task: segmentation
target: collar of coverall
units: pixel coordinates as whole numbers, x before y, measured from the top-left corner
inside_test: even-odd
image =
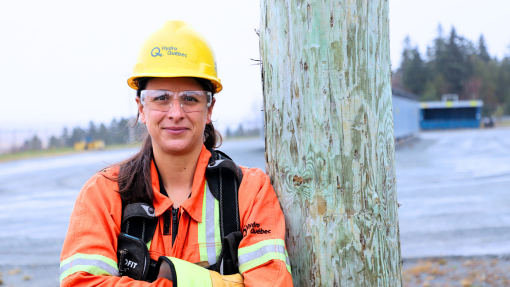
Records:
[[[198,161],[193,182],[191,196],[186,201],[181,204],[181,206],[196,222],[202,222],[202,208],[204,192],[205,177],[205,173],[211,154],[203,145]],[[157,217],[161,216],[164,212],[171,208],[173,204],[172,200],[171,200],[160,192],[158,173],[153,160],[151,161],[151,170],[152,186],[154,193],[153,206],[154,204],[155,212]]]

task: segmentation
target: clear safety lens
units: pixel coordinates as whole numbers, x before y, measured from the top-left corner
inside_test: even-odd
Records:
[[[141,90],[141,101],[143,105],[150,109],[165,112],[169,111],[176,99],[177,100],[184,112],[196,112],[204,110],[211,105],[212,97],[212,93],[207,91],[184,91],[177,93],[164,90]]]

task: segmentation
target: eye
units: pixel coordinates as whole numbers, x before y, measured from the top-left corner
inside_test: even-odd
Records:
[[[183,103],[187,103],[189,104],[196,103],[200,103],[201,101],[201,94],[196,92],[190,91],[192,92],[187,92],[182,95],[182,99]]]
[[[154,101],[163,101],[168,99],[168,96],[166,95],[160,95],[162,96],[158,96],[154,98]]]
[[[183,101],[188,102],[199,102],[199,100],[194,96],[186,95],[184,96],[183,97]]]
[[[159,102],[168,101],[170,98],[170,96],[168,92],[163,91],[160,91],[153,93],[151,96],[153,102]]]

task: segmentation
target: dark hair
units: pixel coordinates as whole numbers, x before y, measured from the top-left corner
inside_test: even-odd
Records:
[[[147,132],[144,136],[142,145],[140,151],[136,154],[124,161],[113,166],[120,166],[118,177],[110,179],[118,182],[119,188],[118,192],[124,202],[131,203],[142,202],[152,204],[153,196],[151,173],[151,162],[153,158],[152,141],[150,136]],[[205,125],[204,136],[204,144],[207,149],[211,149],[219,147],[222,141],[221,135],[215,130],[213,124],[211,123]],[[207,80],[195,78],[205,91],[209,91],[214,93],[213,85]],[[141,91],[145,89],[150,78],[142,78],[137,80],[138,84],[137,97],[140,97]],[[137,114],[135,125],[138,120],[139,114]]]

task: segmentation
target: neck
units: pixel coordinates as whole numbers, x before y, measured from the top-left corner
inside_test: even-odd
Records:
[[[173,203],[173,208],[178,208],[189,196],[191,194],[195,172],[202,147],[201,145],[190,152],[185,154],[173,154],[165,153],[160,149],[153,145],[154,160],[158,168],[164,187]]]

